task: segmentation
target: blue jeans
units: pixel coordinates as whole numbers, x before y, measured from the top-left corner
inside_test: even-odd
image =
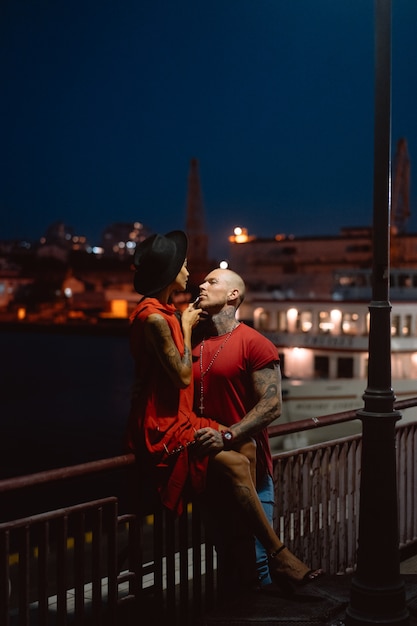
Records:
[[[260,500],[266,515],[272,526],[273,522],[274,494],[274,487],[272,477],[267,473],[264,478],[258,486],[257,491]],[[264,586],[272,583],[269,568],[269,561],[267,552],[261,543],[256,538],[255,542],[256,560],[256,567],[258,579],[261,586]]]

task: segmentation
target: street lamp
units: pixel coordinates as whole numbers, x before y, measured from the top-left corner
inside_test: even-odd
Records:
[[[356,412],[363,425],[357,569],[352,579],[350,603],[346,612],[346,625],[353,626],[375,624],[402,626],[410,624],[405,598],[405,586],[400,577],[398,535],[397,490],[395,443],[395,424],[402,414],[394,410],[395,395],[391,386],[391,306],[389,300],[390,177],[391,119],[391,0],[375,0],[375,104],[374,171],[373,244],[373,273],[372,300],[369,307],[370,315],[368,384],[364,394],[364,409]]]

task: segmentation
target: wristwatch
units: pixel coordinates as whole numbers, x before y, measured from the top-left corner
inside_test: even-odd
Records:
[[[231,430],[222,430],[221,433],[223,440],[224,449],[228,451],[231,447],[233,442],[234,436]]]

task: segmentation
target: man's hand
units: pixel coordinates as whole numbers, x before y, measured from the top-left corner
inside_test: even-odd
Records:
[[[212,428],[207,427],[198,430],[195,434],[195,439],[196,443],[195,448],[198,455],[205,456],[211,454],[215,454],[223,450],[224,450],[224,445],[223,438],[220,431],[216,430]]]

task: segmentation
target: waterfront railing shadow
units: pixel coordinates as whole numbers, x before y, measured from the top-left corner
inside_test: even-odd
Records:
[[[158,507],[144,509],[137,497],[134,456],[125,455],[117,457],[0,481],[1,514],[0,533],[0,623],[4,626],[26,625],[47,626],[62,624],[121,625],[139,623],[156,626],[162,623],[195,626],[203,614],[218,604],[218,567],[216,550],[205,532],[199,509],[191,503],[181,517],[176,519]],[[323,567],[328,574],[347,574],[355,569],[358,525],[361,434],[274,455],[275,512],[274,525],[284,543],[312,567]],[[399,511],[399,549],[405,559],[417,552],[417,422],[406,422],[397,426],[396,441]],[[356,411],[271,427],[271,437],[356,419]],[[396,408],[402,410],[417,406],[417,398],[396,403]]]

